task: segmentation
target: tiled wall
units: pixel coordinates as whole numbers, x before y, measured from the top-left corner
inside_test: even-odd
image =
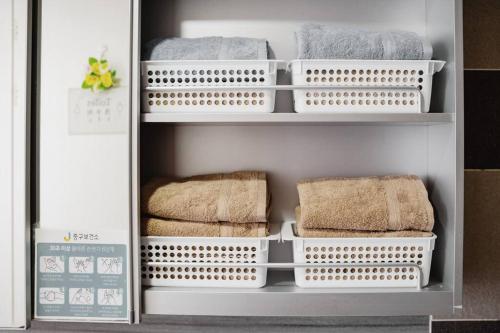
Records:
[[[465,74],[464,78],[465,110],[465,192],[464,258],[464,283],[463,312],[453,317],[459,319],[500,319],[500,0],[464,0],[464,52]]]

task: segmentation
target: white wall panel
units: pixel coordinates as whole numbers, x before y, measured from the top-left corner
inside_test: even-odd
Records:
[[[40,227],[45,228],[88,229],[95,228],[129,230],[130,185],[129,99],[130,39],[130,2],[121,0],[95,0],[87,1],[45,0],[42,3],[40,109],[40,189],[39,193]],[[84,133],[72,131],[69,125],[70,100],[69,95],[73,89],[78,95],[87,67],[88,56],[98,57],[105,50],[110,66],[117,70],[121,88],[111,93],[115,103],[120,103],[123,112],[119,120],[122,131],[109,132],[97,131]]]
[[[6,51],[0,52],[0,63],[8,65],[0,66],[0,151],[2,155],[2,163],[0,163],[0,175],[1,179],[0,194],[0,248],[2,252],[7,254],[6,258],[6,262],[7,269],[0,270],[0,282],[4,285],[12,285],[12,258],[12,185],[11,181],[12,167],[12,70],[12,5],[11,1],[2,0],[0,3],[0,37],[1,47]],[[12,290],[9,288],[0,288],[0,326],[6,326],[12,321]]]
[[[2,258],[0,273],[0,327],[23,327],[27,325],[28,300],[28,291],[29,265],[27,243],[29,239],[27,205],[27,188],[28,184],[27,169],[27,128],[28,90],[27,86],[28,72],[28,53],[29,47],[28,28],[28,0],[0,0],[0,153],[1,158],[0,167],[0,251]]]

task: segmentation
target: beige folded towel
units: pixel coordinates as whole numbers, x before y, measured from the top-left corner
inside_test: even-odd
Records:
[[[416,176],[389,176],[385,177],[339,178],[325,178],[298,182],[298,188],[301,211],[301,222],[304,229],[336,229],[366,231],[408,230],[432,231],[434,223],[433,208],[428,199],[428,194],[422,181]]]
[[[295,211],[296,213],[295,234],[300,237],[311,238],[384,238],[407,237],[431,237],[433,232],[407,230],[397,231],[361,231],[349,230],[327,229],[307,229],[302,226],[300,215],[301,215],[301,210],[298,206]]]
[[[247,223],[243,224],[225,223],[209,223],[184,221],[166,220],[154,218],[143,218],[141,227],[143,236],[160,236],[183,237],[265,237],[269,236],[267,223]]]
[[[240,171],[227,174],[215,174],[196,176],[177,181],[171,182],[165,179],[155,179],[144,186],[142,192],[142,211],[146,214],[167,219],[201,222],[221,222],[244,223],[267,222],[269,211],[270,196],[268,192],[265,172],[251,171]]]

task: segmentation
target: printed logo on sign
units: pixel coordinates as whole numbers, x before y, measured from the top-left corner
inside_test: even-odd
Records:
[[[98,233],[91,233],[71,232],[67,232],[63,237],[64,242],[68,242],[73,241],[77,242],[78,241],[98,241],[100,238]]]

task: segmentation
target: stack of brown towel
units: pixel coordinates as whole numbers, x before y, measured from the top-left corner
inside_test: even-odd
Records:
[[[302,181],[298,183],[300,206],[296,208],[296,233],[301,237],[430,237],[434,222],[433,208],[428,198],[428,194],[422,181],[416,176],[388,176],[384,177],[340,178],[326,178]]]
[[[256,171],[241,171],[225,174],[215,174],[196,176],[176,181],[170,181],[166,179],[155,179],[146,184],[142,190],[142,213],[148,217],[143,218],[142,225],[142,234],[150,236],[237,237],[264,237],[268,235],[268,222],[270,200],[265,173]]]

